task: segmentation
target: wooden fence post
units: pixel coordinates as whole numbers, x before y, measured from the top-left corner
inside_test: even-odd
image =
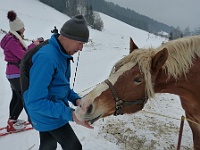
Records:
[[[180,150],[181,143],[183,130],[184,123],[185,117],[183,115],[181,118],[180,128],[179,133],[178,143],[177,150]]]

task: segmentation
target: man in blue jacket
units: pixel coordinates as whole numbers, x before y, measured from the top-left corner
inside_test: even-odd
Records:
[[[21,63],[21,83],[25,109],[29,117],[31,123],[35,129],[39,131],[40,137],[40,145],[39,150],[52,150],[57,148],[57,141],[64,150],[81,150],[82,146],[70,125],[68,121],[74,121],[79,124],[88,128],[94,128],[87,123],[78,120],[75,115],[74,111],[69,105],[69,101],[73,103],[76,106],[80,104],[81,98],[70,87],[70,64],[72,59],[73,59],[72,55],[79,51],[81,51],[84,43],[88,42],[89,32],[85,18],[81,15],[78,15],[65,22],[60,31],[60,34],[53,34],[51,38],[40,44],[26,53]]]

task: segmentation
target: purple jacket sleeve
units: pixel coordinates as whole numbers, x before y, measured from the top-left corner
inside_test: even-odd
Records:
[[[37,45],[33,44],[35,43],[31,43],[28,47],[27,50],[29,50]]]

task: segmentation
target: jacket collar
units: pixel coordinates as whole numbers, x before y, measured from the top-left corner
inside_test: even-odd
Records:
[[[67,54],[64,48],[58,39],[59,34],[53,34],[49,40],[49,42],[53,44],[54,45],[56,49],[58,49],[60,53],[64,56],[64,58],[68,60],[72,60],[73,62],[73,57],[71,55]]]

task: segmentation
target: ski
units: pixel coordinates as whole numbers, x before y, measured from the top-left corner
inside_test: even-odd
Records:
[[[26,131],[31,130],[33,129],[32,125],[31,127],[27,127],[21,130],[15,131],[6,132],[8,131],[6,130],[3,131],[5,132],[0,132],[0,137],[5,136],[10,134],[22,132]]]
[[[26,121],[27,122],[22,123],[27,126],[28,125],[30,125],[30,122]],[[0,131],[6,129],[8,127],[2,127],[1,126]]]
[[[7,128],[8,127],[1,127],[0,130],[0,137],[5,136],[10,134],[15,133],[26,131],[33,129],[33,128],[29,122],[28,121],[22,124],[26,125],[25,126],[25,128],[21,130],[15,131],[9,131],[8,133]]]

